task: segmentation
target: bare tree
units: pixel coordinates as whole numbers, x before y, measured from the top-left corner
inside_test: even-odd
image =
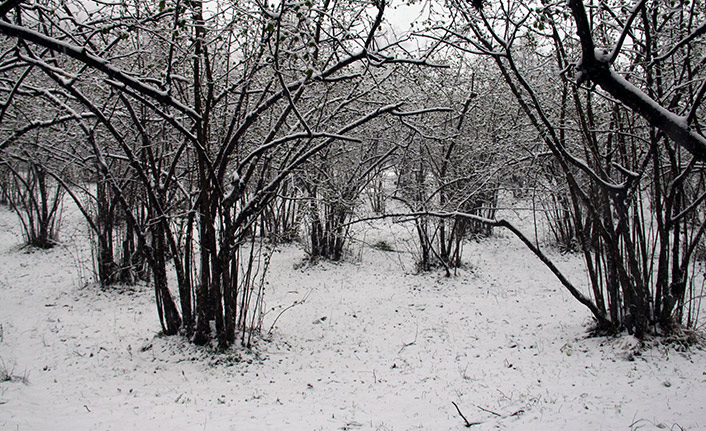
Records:
[[[414,82],[399,86],[403,88],[423,88],[425,103],[452,107],[453,111],[438,113],[420,118],[401,120],[406,137],[405,148],[397,165],[398,177],[395,195],[410,211],[459,211],[485,218],[492,218],[497,208],[499,188],[512,154],[508,153],[506,142],[512,141],[503,125],[509,119],[501,96],[494,91],[497,81],[476,78],[476,66],[451,54],[448,60],[455,65],[448,70],[423,71],[411,75]],[[425,271],[441,265],[450,276],[451,270],[461,265],[463,245],[465,239],[490,235],[493,227],[465,218],[438,219],[422,216],[414,219],[418,250],[418,268]]]
[[[268,259],[267,245],[255,237],[262,214],[275,203],[283,181],[315,155],[336,142],[360,143],[354,133],[379,116],[402,113],[401,103],[370,103],[349,90],[375,70],[400,61],[424,65],[424,60],[399,60],[392,54],[398,41],[388,42],[379,35],[386,3],[361,4],[357,2],[281,2],[273,7],[254,0],[234,3],[177,0],[158,3],[98,4],[88,7],[80,2],[62,2],[50,8],[28,2],[1,10],[7,20],[0,22],[0,32],[16,41],[12,49],[5,51],[6,69],[29,70],[47,77],[62,94],[57,109],[82,131],[91,160],[125,218],[152,269],[158,311],[164,332],[171,335],[182,330],[199,345],[216,340],[223,348],[238,339],[249,346],[261,320],[263,281]],[[177,276],[179,307],[167,283],[167,258],[171,260]],[[23,88],[23,77],[8,76],[8,88]],[[138,186],[137,201],[128,195],[125,182]],[[130,171],[117,170],[109,161],[117,160]],[[350,111],[346,116],[335,116],[344,107]],[[12,103],[15,95],[10,89],[6,104]],[[338,94],[327,99],[321,94]]]
[[[590,298],[562,279],[573,295],[592,311],[601,328],[616,330],[624,328],[642,337],[654,324],[668,331],[675,322],[681,322],[687,282],[693,276],[692,253],[704,233],[704,222],[688,222],[702,201],[700,188],[702,172],[698,160],[703,160],[703,137],[699,134],[698,113],[704,89],[700,65],[685,61],[664,62],[682,48],[702,53],[702,48],[691,43],[702,31],[693,18],[698,6],[689,11],[670,12],[667,5],[642,1],[629,11],[609,5],[590,9],[592,29],[582,2],[570,1],[570,15],[554,4],[535,8],[514,1],[493,3],[479,10],[458,2],[453,9],[467,30],[450,28],[436,38],[466,52],[491,57],[515,99],[550,152],[571,198],[567,209],[586,262],[591,283]],[[546,70],[565,77],[572,68],[579,71],[577,85],[590,81],[599,84],[605,93],[579,87],[570,79],[550,80]],[[641,90],[610,68],[619,66],[632,76],[642,78]],[[575,20],[580,39],[571,40],[570,29]],[[612,50],[596,50],[594,41],[599,39]],[[677,46],[662,54],[656,52],[664,46]],[[679,116],[656,103],[659,98]],[[624,50],[626,38],[630,38],[632,50]],[[581,56],[574,64],[571,56]]]

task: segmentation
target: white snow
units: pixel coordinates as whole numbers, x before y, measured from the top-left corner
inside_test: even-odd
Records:
[[[595,59],[599,62],[606,63],[610,62],[611,57],[611,53],[608,49],[596,47],[595,49],[594,47],[594,55]]]
[[[0,430],[462,430],[464,423],[451,402],[455,402],[476,430],[593,430],[706,429],[706,354],[697,348],[684,352],[656,344],[635,356],[637,341],[631,337],[586,338],[589,314],[518,241],[500,230],[494,238],[466,245],[466,267],[455,277],[414,274],[404,228],[382,221],[365,235],[365,243],[355,243],[348,263],[302,266],[303,252],[291,245],[273,257],[266,303],[275,310],[266,315],[265,332],[283,308],[307,297],[280,317],[269,340],[260,340],[252,353],[238,348],[224,355],[194,347],[180,337],[161,337],[151,289],[147,286],[103,291],[85,281],[90,254],[83,225],[74,209],[66,208],[62,246],[46,251],[23,249],[15,216],[3,206],[0,211],[0,365],[17,378],[0,383]],[[576,283],[586,278],[579,257],[551,255]],[[379,251],[367,246],[383,237],[401,253]]]
[[[634,98],[639,100],[642,104],[650,106],[652,110],[658,113],[667,121],[685,130],[689,130],[686,116],[680,116],[666,109],[652,99],[644,92],[625,79],[622,75],[610,69],[611,79],[613,80],[619,85],[623,87],[626,91],[631,93]],[[706,144],[706,140],[699,135],[692,132],[691,134],[696,139]]]

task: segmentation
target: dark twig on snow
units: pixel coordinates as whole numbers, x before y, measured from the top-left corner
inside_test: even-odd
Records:
[[[413,341],[408,343],[404,343],[404,344],[400,350],[399,350],[398,354],[401,354],[403,350],[407,347],[414,345],[416,343],[418,335],[418,326],[417,326],[414,340]]]
[[[524,409],[520,409],[511,414],[505,415],[499,413],[482,407],[478,405],[475,405],[477,408],[483,411],[494,415],[501,418],[506,418],[518,416],[524,413]]]
[[[480,422],[469,422],[466,417],[465,417],[456,403],[452,401],[452,403],[456,409],[461,418],[463,419],[465,423],[465,427],[468,428],[472,427],[474,425],[478,425],[482,423]]]
[[[483,411],[494,415],[499,417],[503,417],[502,416],[501,414],[488,409],[484,408],[480,406],[476,405],[477,408]]]
[[[545,265],[559,280],[562,284],[575,298],[589,309],[596,319],[600,327],[611,327],[611,323],[605,313],[596,306],[591,299],[587,297],[573,285],[548,257],[527,237],[516,227],[505,219],[498,220],[481,217],[474,214],[470,214],[458,211],[446,212],[423,211],[421,212],[414,212],[394,214],[386,214],[378,216],[364,218],[349,222],[342,226],[346,226],[366,221],[388,218],[398,218],[403,217],[409,220],[419,217],[434,217],[445,218],[460,217],[478,222],[488,226],[501,227],[508,229],[530,249],[536,257],[540,259]]]
[[[303,299],[294,301],[292,304],[288,306],[281,310],[281,311],[276,317],[272,323],[270,328],[267,334],[270,335],[272,332],[276,324],[279,319],[285,312],[298,305],[304,304],[308,298],[311,293],[311,290],[309,290]]]

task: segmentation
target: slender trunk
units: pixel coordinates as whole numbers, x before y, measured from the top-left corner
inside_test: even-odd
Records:
[[[168,286],[165,256],[167,251],[165,246],[164,229],[161,221],[153,223],[152,229],[153,241],[153,259],[152,266],[157,306],[159,315],[163,330],[166,335],[173,335],[177,334],[181,326],[181,319],[178,310],[169,290]]]
[[[179,284],[179,292],[183,323],[183,327],[187,335],[191,335],[193,329],[194,322],[192,306],[192,259],[193,229],[195,213],[190,212],[187,219],[187,223],[184,244],[183,262],[182,266],[183,270],[183,279]],[[179,258],[179,254],[175,254],[175,259]]]

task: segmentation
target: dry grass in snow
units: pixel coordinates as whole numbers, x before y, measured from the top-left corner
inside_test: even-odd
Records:
[[[0,214],[0,358],[0,385],[0,430],[462,430],[466,425],[455,404],[474,430],[595,430],[706,429],[706,354],[696,346],[684,351],[653,341],[643,348],[633,337],[587,338],[589,315],[517,240],[501,232],[492,238],[466,245],[465,267],[449,279],[440,274],[415,275],[404,228],[381,220],[362,243],[355,243],[348,263],[301,265],[305,254],[294,246],[283,247],[273,258],[266,298],[268,310],[264,330],[279,316],[272,333],[259,340],[253,352],[237,349],[224,353],[196,348],[180,337],[162,337],[150,286],[102,290],[85,281],[90,253],[81,221],[68,209],[61,246],[45,251],[23,248],[14,214],[3,208]],[[551,255],[574,281],[586,278],[579,257]],[[398,251],[382,251],[370,246],[382,239]],[[306,298],[305,302],[280,313],[283,309]]]

